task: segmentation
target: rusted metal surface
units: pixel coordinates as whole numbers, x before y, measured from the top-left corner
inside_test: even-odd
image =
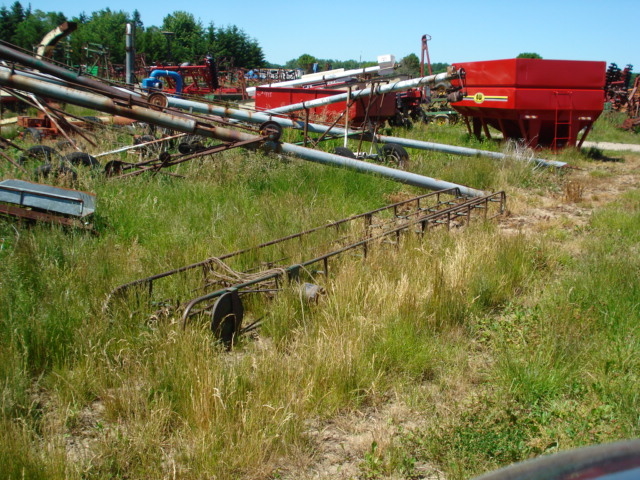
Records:
[[[93,228],[90,224],[82,222],[74,218],[65,217],[35,210],[0,203],[0,214],[2,214],[13,217],[40,222],[46,222],[71,227],[90,230]]]
[[[95,195],[87,192],[13,179],[8,179],[0,182],[0,213],[15,217],[38,221],[42,221],[83,228],[90,228],[84,219],[95,212]]]
[[[256,139],[256,136],[237,131],[215,126],[208,122],[200,122],[190,116],[173,113],[161,112],[151,109],[147,103],[139,98],[125,105],[112,97],[93,93],[51,83],[22,75],[5,68],[0,68],[0,83],[4,86],[71,103],[111,114],[129,118],[167,128],[184,132],[232,142]]]
[[[404,232],[414,232],[422,235],[430,229],[436,227],[452,228],[465,226],[477,218],[488,220],[504,213],[506,202],[505,192],[500,192],[483,197],[467,198],[457,188],[423,195],[258,245],[209,259],[119,286],[110,293],[104,307],[107,312],[117,303],[137,302],[136,308],[163,306],[163,312],[181,316],[183,325],[194,315],[208,314],[219,297],[233,291],[240,293],[273,292],[278,290],[282,281],[312,274],[328,274],[330,259],[348,252],[359,252],[364,258],[372,246],[386,240],[396,243]],[[181,298],[163,298],[171,282],[178,282],[185,290],[185,294],[194,296],[190,301]]]
[[[632,88],[629,92],[627,100],[627,118],[623,123],[621,128],[628,130],[636,130],[640,125],[640,91],[639,87],[640,83],[640,75],[635,80]]]
[[[104,92],[109,94],[114,98],[129,104],[139,101],[140,97],[124,90],[109,86],[97,80],[77,74],[71,71],[53,64],[45,60],[36,58],[18,51],[1,43],[0,44],[0,58],[8,61],[27,66],[38,71],[51,75],[57,78],[77,85],[81,85],[92,91]]]
[[[225,141],[230,143],[257,140],[262,137],[214,125],[211,119],[203,119],[189,115],[156,110],[139,98],[125,105],[107,93],[97,94],[25,76],[12,69],[0,66],[0,85],[24,91],[108,113],[134,119],[165,128]],[[444,182],[432,178],[379,165],[369,163],[286,143],[278,143],[274,145],[276,151],[297,156],[302,159],[328,165],[342,167],[361,172],[377,174],[399,182],[431,190],[439,190],[458,186],[465,195],[482,196],[484,192],[465,186],[449,182]]]
[[[39,58],[51,56],[57,43],[65,37],[74,32],[77,28],[77,23],[73,22],[64,22],[46,34],[41,41],[41,43],[37,46],[36,57]]]
[[[608,66],[606,73],[605,92],[605,101],[609,103],[612,109],[618,111],[623,111],[627,109],[629,98],[629,91],[633,66],[628,64],[622,71],[614,62]]]
[[[236,142],[231,142],[211,147],[195,153],[186,155],[172,154],[165,152],[155,159],[147,161],[135,163],[129,163],[117,161],[108,162],[105,168],[105,173],[109,176],[116,178],[123,178],[137,175],[147,172],[156,172],[162,169],[173,166],[204,156],[222,152],[230,149],[242,147],[245,148],[254,147],[262,143],[265,139],[260,138]],[[128,170],[132,170],[126,173],[124,173]]]

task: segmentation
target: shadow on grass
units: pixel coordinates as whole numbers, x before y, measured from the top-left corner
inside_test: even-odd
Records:
[[[608,162],[622,162],[624,159],[617,157],[610,157],[604,154],[603,151],[595,147],[591,147],[582,153],[589,159],[597,161]]]

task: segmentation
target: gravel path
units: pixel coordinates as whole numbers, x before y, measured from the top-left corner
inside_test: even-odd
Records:
[[[640,152],[640,144],[625,144],[621,143],[601,142],[593,142],[585,141],[583,144],[583,148],[589,148],[593,147],[597,148],[601,150],[622,151],[627,151]]]

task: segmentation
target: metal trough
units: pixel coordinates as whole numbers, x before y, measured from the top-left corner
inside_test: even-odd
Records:
[[[14,179],[0,181],[0,201],[17,205],[21,207],[34,208],[60,214],[83,218],[95,212],[95,195],[80,191]]]
[[[83,219],[94,213],[95,209],[95,195],[81,191],[14,179],[9,179],[0,182],[0,212],[12,216],[40,221],[47,221],[72,226],[77,226],[84,225],[83,221],[78,225],[78,220]]]

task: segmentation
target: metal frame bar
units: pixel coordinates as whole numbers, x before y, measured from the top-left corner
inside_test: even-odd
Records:
[[[205,280],[202,288],[209,288],[218,285],[223,287],[195,298],[183,304],[182,322],[185,327],[189,318],[206,310],[210,305],[194,310],[195,307],[215,299],[232,289],[247,293],[246,288],[269,281],[274,281],[277,287],[282,277],[286,276],[290,279],[298,276],[300,270],[317,263],[322,263],[324,275],[328,274],[328,262],[330,258],[361,247],[366,258],[371,243],[392,235],[399,239],[402,233],[417,227],[416,233],[423,235],[429,228],[445,225],[449,228],[453,225],[460,226],[471,221],[473,212],[482,211],[484,221],[503,214],[506,203],[506,196],[503,191],[482,197],[469,198],[461,195],[459,189],[449,189],[419,196],[321,226],[283,237],[249,248],[243,249],[217,257],[212,257],[203,261],[134,281],[115,288],[108,296],[103,308],[108,311],[112,299],[123,296],[133,289],[144,287],[141,291],[147,291],[150,301],[153,294],[153,285],[155,281],[201,268]],[[247,281],[225,286],[220,280],[207,283],[206,278],[208,271],[212,271],[216,263],[296,239],[301,239],[319,231],[335,229],[338,234],[341,227],[352,223],[357,220],[363,220],[363,230],[360,237],[342,246],[314,256],[310,259],[273,270],[273,260],[266,265],[272,271]],[[388,222],[373,223],[373,219],[376,214],[392,214]],[[497,204],[497,212],[489,217],[489,210],[492,204]],[[174,304],[173,300],[159,300],[160,303]],[[246,274],[261,267],[254,267],[241,273]],[[410,212],[403,212],[407,208],[411,208]],[[339,237],[343,241],[349,237]]]

